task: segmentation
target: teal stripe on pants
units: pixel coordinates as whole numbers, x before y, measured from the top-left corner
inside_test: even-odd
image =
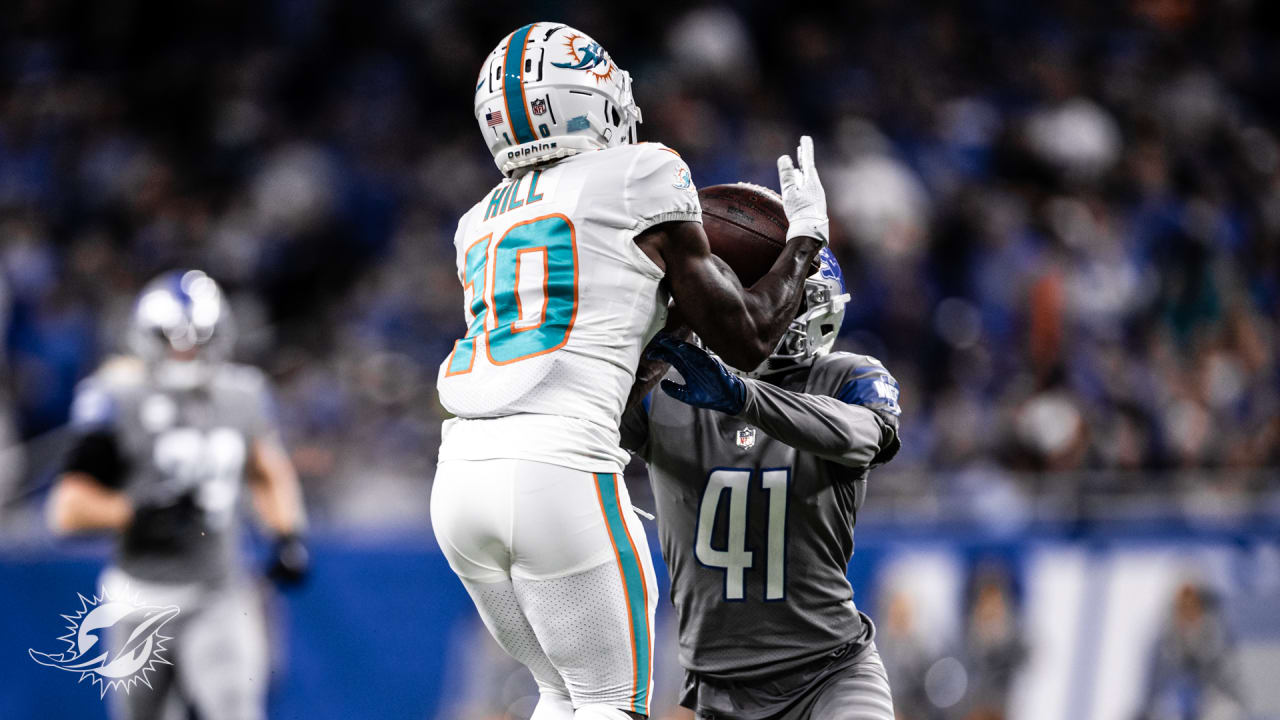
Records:
[[[632,711],[647,715],[649,702],[648,693],[650,669],[649,627],[647,609],[645,576],[624,521],[619,503],[616,474],[597,474],[596,478],[599,494],[613,544],[618,555],[630,617],[632,635],[634,639],[633,654],[636,664],[636,677]]]

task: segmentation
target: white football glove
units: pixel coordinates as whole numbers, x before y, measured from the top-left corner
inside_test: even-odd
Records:
[[[794,166],[790,155],[780,156],[777,161],[784,208],[789,224],[787,235],[788,240],[798,236],[812,237],[819,240],[824,247],[829,244],[829,223],[825,193],[814,164],[813,140],[808,136],[802,136],[797,151],[798,167]]]

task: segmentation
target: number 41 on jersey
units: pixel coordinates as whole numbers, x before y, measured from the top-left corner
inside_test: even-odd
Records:
[[[724,569],[724,598],[730,601],[745,600],[745,572],[755,566],[757,551],[746,548],[748,532],[748,497],[753,476],[757,476],[768,497],[766,544],[764,551],[765,601],[785,600],[786,558],[786,522],[790,468],[763,469],[757,473],[750,469],[720,468],[711,471],[701,502],[695,539],[695,556],[703,566]],[[726,544],[723,550],[712,546],[720,504],[728,496]]]

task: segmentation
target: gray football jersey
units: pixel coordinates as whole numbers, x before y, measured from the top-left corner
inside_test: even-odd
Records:
[[[258,369],[229,363],[218,367],[209,383],[191,390],[169,390],[154,383],[141,364],[128,359],[111,362],[79,385],[72,411],[72,424],[80,429],[104,431],[112,435],[125,469],[118,488],[130,496],[136,506],[168,507],[173,500],[185,497],[175,508],[158,513],[140,512],[118,541],[115,562],[124,572],[141,579],[166,582],[223,582],[241,569],[241,518],[245,469],[253,441],[274,432],[268,381]]]
[[[855,607],[845,572],[854,549],[853,532],[871,464],[886,460],[880,448],[896,444],[896,432],[865,407],[849,403],[855,378],[884,376],[883,365],[867,356],[833,352],[770,383],[747,380],[747,404],[738,416],[691,407],[657,390],[623,417],[623,445],[646,460],[656,501],[661,548],[672,579],[671,594],[678,616],[681,663],[686,669],[715,678],[739,680],[781,673],[807,663],[850,643],[870,644],[873,631]],[[896,385],[885,400],[897,412]]]

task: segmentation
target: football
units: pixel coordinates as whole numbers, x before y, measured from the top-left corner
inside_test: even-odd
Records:
[[[744,287],[749,287],[768,272],[785,245],[788,226],[781,197],[772,189],[748,183],[733,183],[710,186],[698,191],[703,213],[703,224],[712,252],[721,258],[735,271]],[[812,271],[818,271],[816,260]]]

